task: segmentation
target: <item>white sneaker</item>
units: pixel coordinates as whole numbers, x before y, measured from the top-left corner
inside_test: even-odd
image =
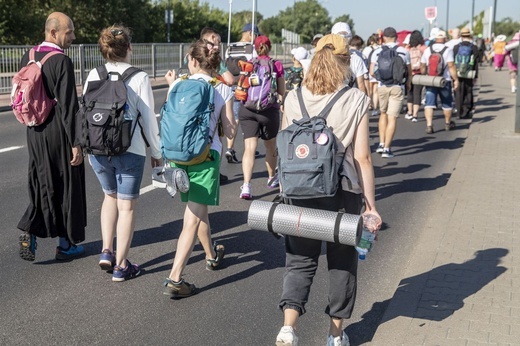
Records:
[[[378,110],[373,110],[372,112],[372,116],[376,116],[380,115],[380,111]]]
[[[282,327],[276,339],[276,346],[297,346],[299,338],[296,336],[293,327],[289,326],[285,326],[283,327]]]
[[[383,144],[379,144],[376,150],[376,153],[383,153],[384,151],[384,146]]]
[[[244,183],[241,187],[241,191],[240,198],[243,199],[249,200],[252,199],[252,192],[251,183]]]
[[[327,346],[350,346],[349,338],[348,337],[344,331],[343,330],[342,336],[334,337],[331,335],[328,336],[327,342]]]
[[[407,120],[409,120],[413,119],[413,116],[412,115],[407,113],[405,116],[406,121]]]
[[[512,93],[516,93],[517,89],[517,88],[513,86],[512,89]]]

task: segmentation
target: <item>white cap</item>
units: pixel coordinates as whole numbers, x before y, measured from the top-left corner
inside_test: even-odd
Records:
[[[294,48],[291,50],[291,54],[295,57],[296,60],[300,61],[306,59],[308,55],[308,51],[303,47],[296,47],[298,48]]]
[[[436,27],[435,27],[431,29],[429,38],[430,40],[434,40],[435,39],[437,34],[440,30],[440,28]]]
[[[353,37],[352,36],[352,33],[350,27],[347,23],[343,22],[338,22],[334,24],[331,30],[331,33],[334,34],[346,33],[346,37],[349,38]]]

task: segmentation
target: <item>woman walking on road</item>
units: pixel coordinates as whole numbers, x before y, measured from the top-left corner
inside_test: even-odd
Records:
[[[113,271],[112,280],[116,282],[124,281],[140,275],[140,267],[127,259],[134,232],[134,210],[139,194],[146,157],[146,147],[144,135],[150,146],[152,168],[163,165],[158,127],[154,111],[154,100],[149,77],[144,71],[135,74],[126,82],[128,109],[125,113],[133,119],[132,128],[142,125],[142,132],[137,129],[132,137],[130,146],[127,151],[122,154],[113,156],[89,155],[89,161],[100,183],[105,195],[101,211],[102,251],[99,264],[103,270]],[[105,68],[108,73],[117,73],[121,75],[131,66],[132,49],[130,31],[127,27],[115,25],[102,30],[99,40],[101,54],[107,61]],[[88,91],[89,83],[101,80],[97,69],[93,69],[89,74],[83,90],[84,94]],[[114,238],[117,234],[117,252],[114,251]]]
[[[183,219],[183,227],[177,243],[177,247],[171,272],[164,283],[165,289],[164,293],[172,298],[179,298],[188,297],[198,292],[196,286],[184,280],[182,274],[194,247],[196,239],[198,238],[204,250],[206,257],[206,270],[215,270],[221,263],[225,252],[224,245],[212,243],[208,212],[208,205],[219,205],[219,198],[220,188],[219,177],[222,147],[219,135],[213,135],[210,150],[211,160],[207,160],[201,163],[189,166],[168,162],[173,167],[184,169],[187,173],[190,181],[190,190],[186,193],[181,193],[182,202],[187,202]],[[213,82],[212,73],[219,70],[221,60],[219,47],[204,40],[198,40],[190,46],[188,53],[188,66],[190,73],[190,79],[203,79],[209,83]],[[233,138],[237,127],[233,112],[233,96],[231,88],[223,83],[219,83],[215,86],[214,103],[214,110],[211,115],[210,124],[210,133],[216,134],[219,121],[221,121],[224,134],[228,139]],[[167,75],[167,81],[172,78],[173,72],[169,71]],[[170,86],[170,91],[175,84],[183,81],[177,79]]]
[[[379,216],[375,207],[375,195],[374,174],[369,146],[368,115],[369,97],[358,89],[352,88],[339,98],[330,112],[327,121],[339,141],[337,159],[343,161],[343,171],[349,179],[343,176],[341,186],[334,197],[290,200],[292,205],[334,211],[344,208],[346,213],[360,214],[364,204],[365,211]],[[317,268],[322,245],[321,241],[301,237],[285,236],[286,256],[286,269],[283,280],[283,290],[279,306],[284,316],[284,323],[276,339],[276,345],[297,345],[299,341],[295,331],[297,321],[305,312],[305,307]],[[318,43],[315,54],[301,89],[305,106],[309,114],[318,114],[340,89],[345,87],[344,82],[350,79],[350,54],[344,38],[338,35],[331,34],[322,38]],[[348,337],[343,330],[343,319],[350,318],[356,297],[358,254],[355,247],[327,242],[327,259],[329,278],[328,305],[325,310],[330,322],[327,345],[349,345]],[[284,115],[282,121],[282,128],[287,127],[292,121],[301,119],[302,115],[296,91],[291,91],[286,98]]]

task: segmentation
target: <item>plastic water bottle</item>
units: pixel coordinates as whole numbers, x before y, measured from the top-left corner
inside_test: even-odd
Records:
[[[125,104],[123,112],[123,116],[124,120],[130,120],[131,122],[132,118],[129,112],[129,105],[127,104]]]
[[[356,248],[358,252],[360,260],[364,260],[367,254],[371,249],[373,245],[375,239],[376,233],[370,231],[376,231],[379,227],[381,221],[379,217],[370,213],[366,213],[361,216],[363,216],[363,230],[361,238]]]

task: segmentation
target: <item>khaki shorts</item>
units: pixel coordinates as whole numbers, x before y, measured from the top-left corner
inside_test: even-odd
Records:
[[[378,89],[379,103],[379,107],[381,112],[397,118],[399,116],[404,98],[404,94],[402,86],[392,86],[388,87],[384,86],[380,86]]]

